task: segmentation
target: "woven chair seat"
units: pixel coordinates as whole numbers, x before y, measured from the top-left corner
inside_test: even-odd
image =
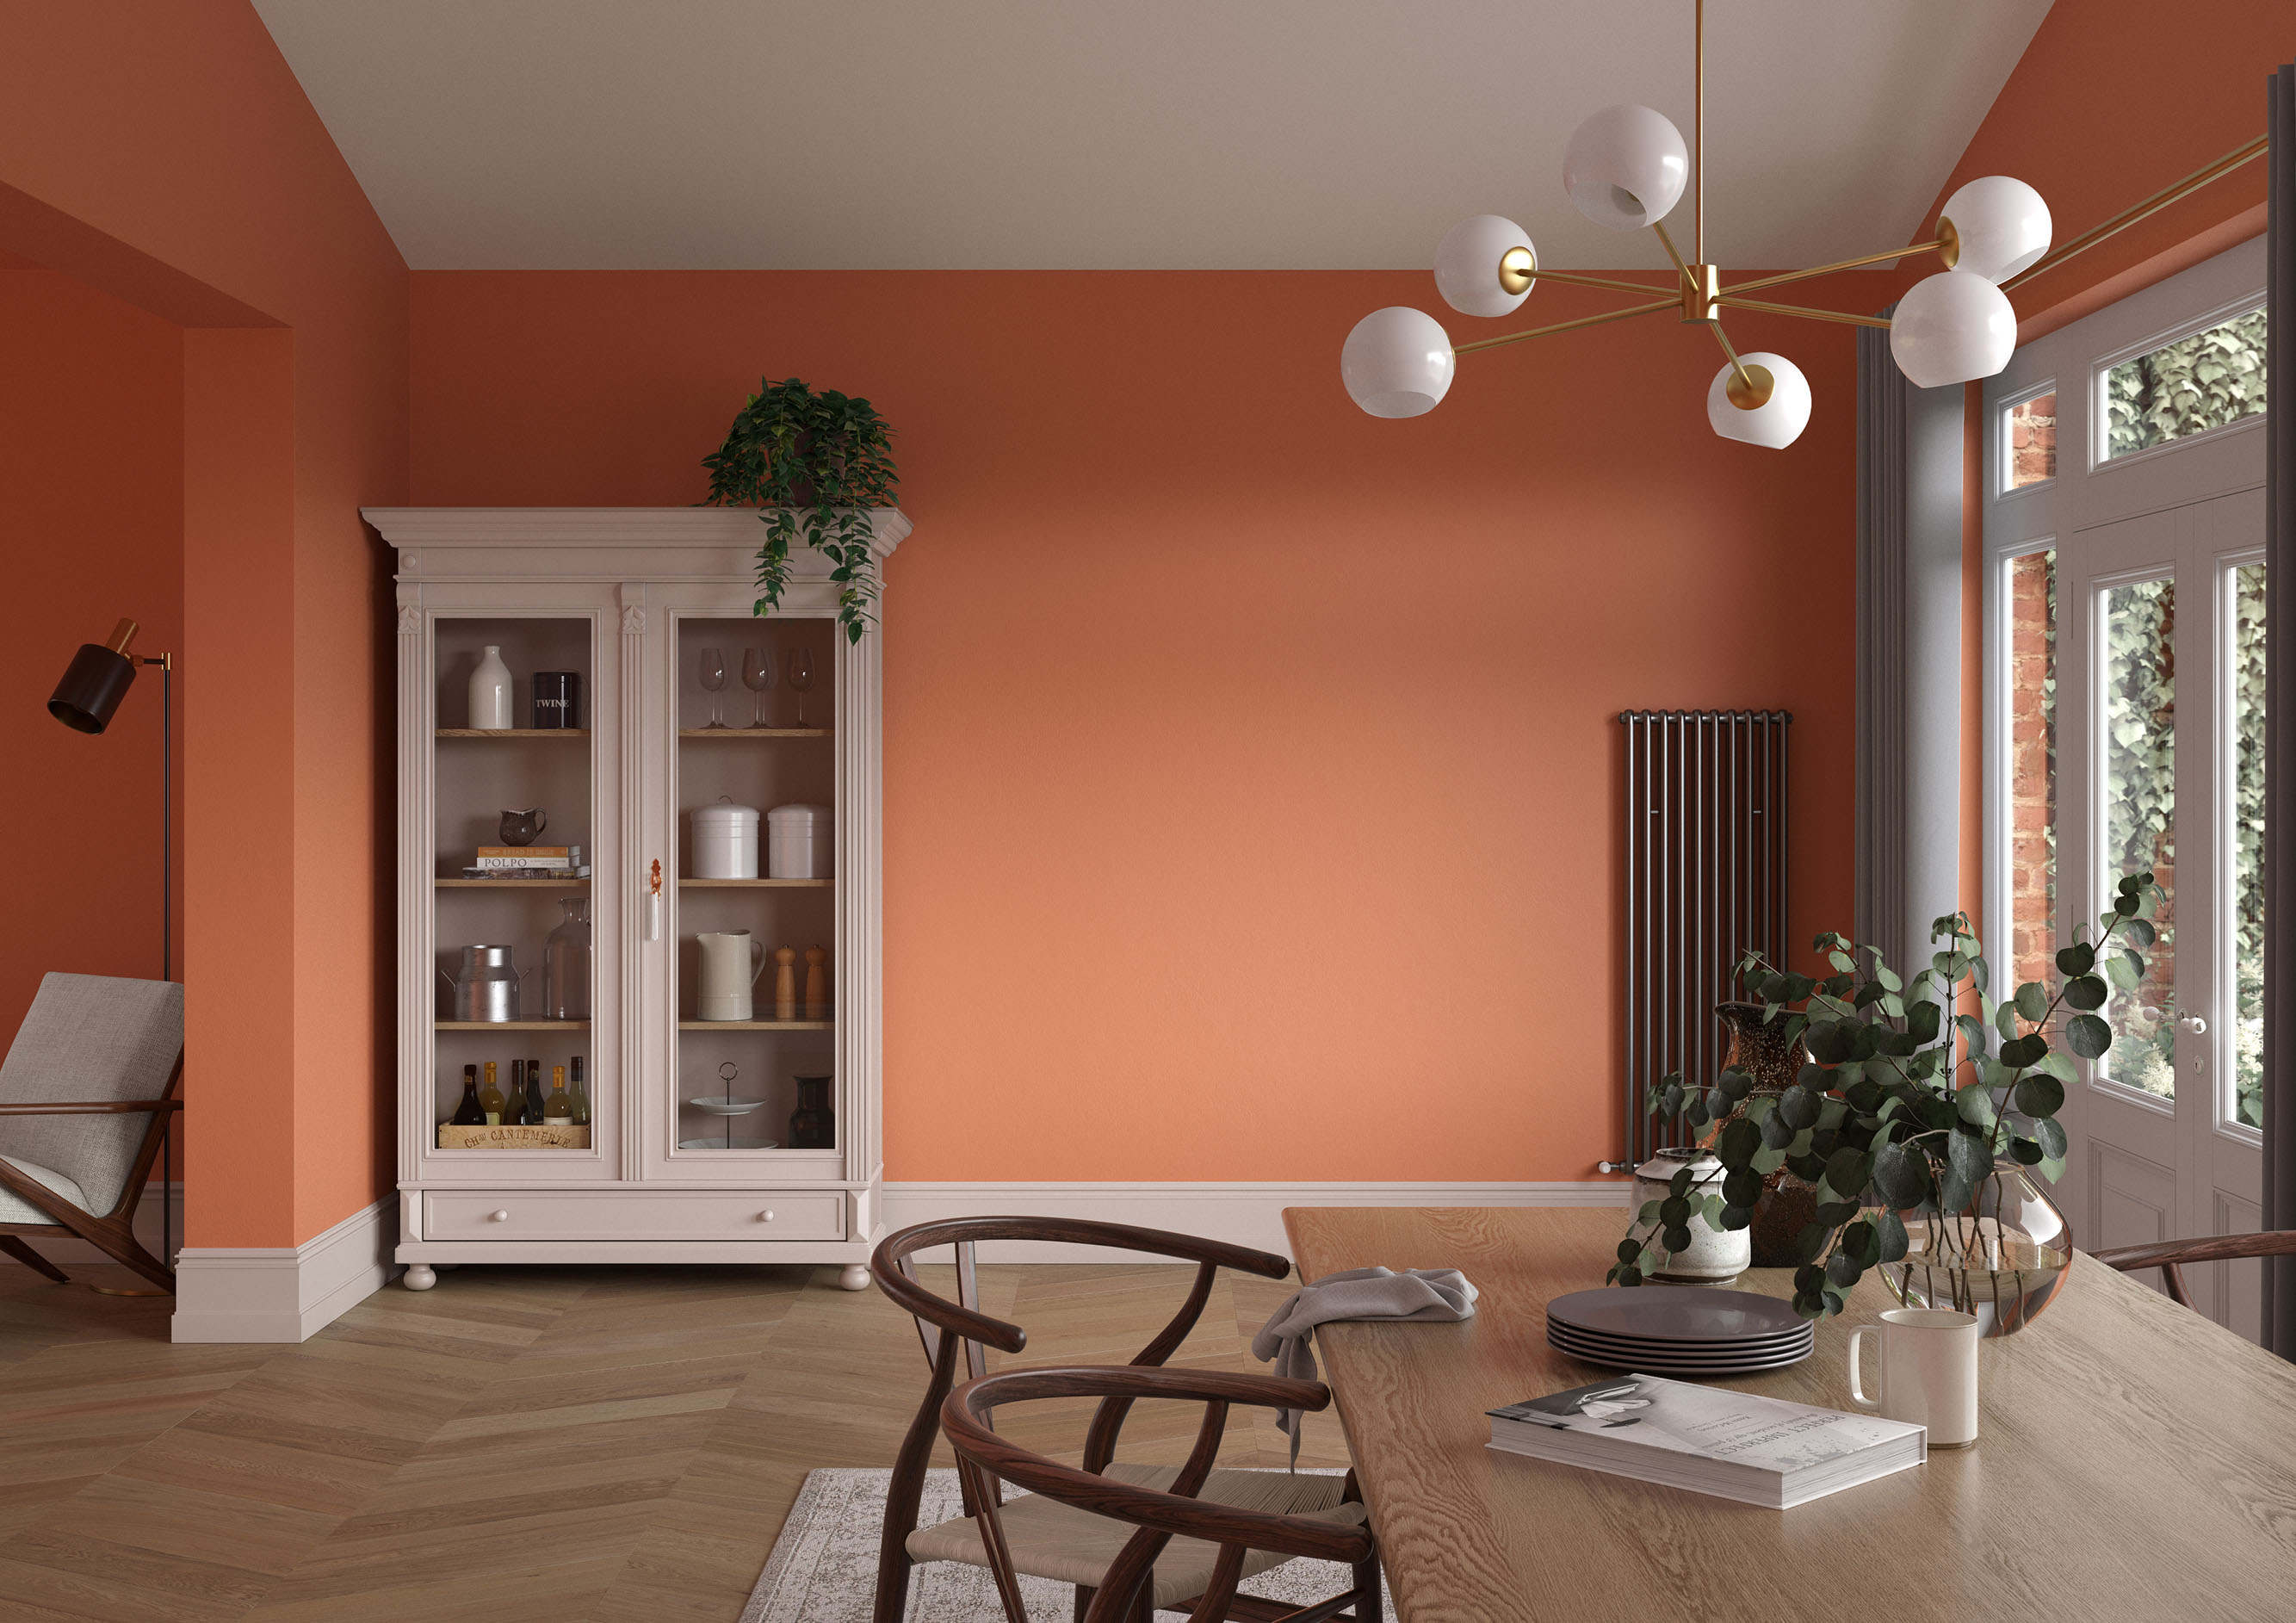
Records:
[[[1097,1587],[1111,1562],[1139,1529],[1136,1525],[1030,1495],[1021,1495],[1005,1501],[998,1515],[1014,1568],[1021,1573],[1084,1587]],[[1342,1503],[1344,1475],[1294,1474],[1274,1470],[1215,1469],[1197,1497],[1206,1502],[1343,1525],[1357,1525],[1365,1518],[1361,1503]],[[1210,1582],[1220,1549],[1215,1543],[1177,1537],[1167,1545],[1153,1569],[1152,1604],[1160,1610],[1199,1595]],[[906,1550],[914,1561],[952,1561],[986,1567],[988,1562],[976,1518],[962,1517],[910,1532]],[[1179,1473],[1177,1465],[1113,1463],[1103,1473],[1115,1480],[1166,1491]],[[1247,1578],[1282,1564],[1288,1557],[1253,1549],[1245,1555],[1242,1574]]]

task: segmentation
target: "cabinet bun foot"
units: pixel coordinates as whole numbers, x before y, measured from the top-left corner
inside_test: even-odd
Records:
[[[870,1283],[870,1275],[866,1265],[855,1264],[846,1266],[840,1273],[838,1283],[840,1289],[849,1291],[858,1291],[867,1288]]]
[[[417,1263],[409,1265],[402,1278],[402,1285],[409,1291],[422,1291],[431,1289],[437,1282],[436,1273],[430,1266]]]

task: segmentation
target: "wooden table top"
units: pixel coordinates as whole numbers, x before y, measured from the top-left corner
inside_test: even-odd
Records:
[[[2062,1291],[2030,1329],[1980,1346],[1980,1439],[1971,1449],[1932,1452],[1925,1465],[1781,1512],[1489,1450],[1488,1408],[1603,1379],[1611,1371],[1569,1358],[1546,1344],[1543,1307],[1551,1297],[1602,1284],[1626,1218],[1612,1209],[1296,1209],[1284,1212],[1300,1279],[1365,1266],[1461,1268],[1480,1291],[1477,1316],[1461,1324],[1334,1323],[1316,1332],[1318,1361],[1344,1424],[1402,1623],[1708,1619],[1737,1623],[1861,1616],[1956,1619],[2267,1619],[2296,1618],[2296,1368],[2140,1283],[2079,1257]],[[1892,1304],[1878,1278],[1867,1277],[1841,1316],[1818,1326],[1816,1356],[1792,1368],[1716,1383],[1847,1410],[1847,1331]],[[1790,1296],[1786,1270],[1756,1270],[1736,1287]]]

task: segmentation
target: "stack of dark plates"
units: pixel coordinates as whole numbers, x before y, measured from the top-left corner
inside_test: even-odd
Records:
[[[1695,1377],[1781,1368],[1807,1358],[1814,1348],[1815,1322],[1802,1319],[1787,1302],[1769,1296],[1710,1288],[1647,1285],[1631,1289],[1589,1290],[1555,1298],[1547,1304],[1547,1340],[1557,1349],[1585,1362],[1630,1372]]]

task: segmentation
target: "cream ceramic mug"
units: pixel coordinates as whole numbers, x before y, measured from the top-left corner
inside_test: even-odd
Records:
[[[1882,1311],[1878,1324],[1859,1325],[1851,1332],[1848,1350],[1849,1378],[1852,1401],[1861,1409],[1880,1413],[1887,1418],[1926,1426],[1930,1447],[1954,1448],[1974,1443],[1978,1435],[1978,1319],[1972,1315],[1944,1309],[1905,1308]],[[1866,1394],[1860,1381],[1860,1345],[1868,1335],[1880,1337],[1879,1400]]]

